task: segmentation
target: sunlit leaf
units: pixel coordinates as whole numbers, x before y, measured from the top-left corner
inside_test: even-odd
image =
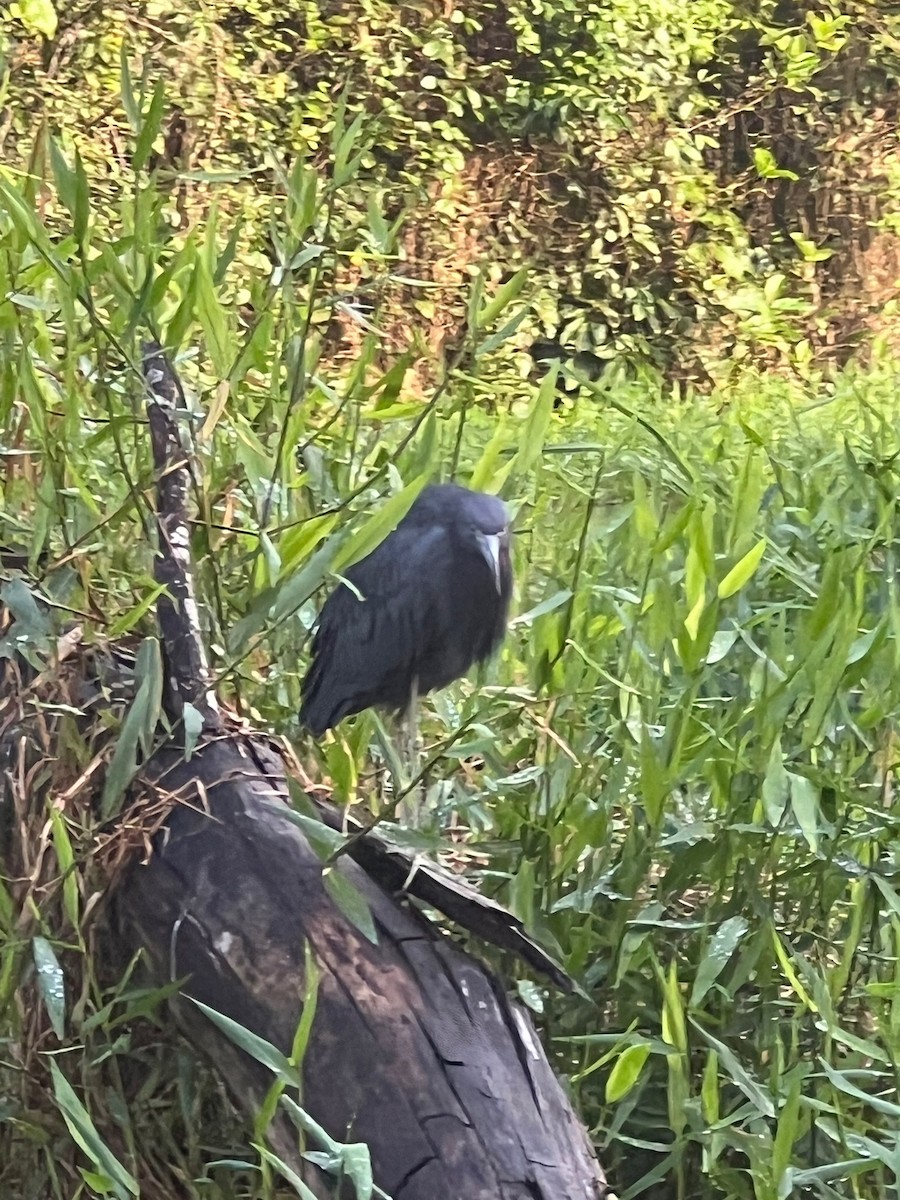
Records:
[[[38,33],[46,39],[53,39],[56,35],[58,24],[57,12],[51,0],[15,0],[10,7],[10,15],[20,20],[29,33]]]
[[[31,941],[39,989],[54,1032],[58,1039],[62,1040],[64,1032],[66,997],[63,971],[51,944],[43,937],[37,936]]]
[[[521,268],[504,284],[498,288],[493,298],[478,310],[476,318],[476,328],[483,329],[490,325],[508,305],[514,301],[521,291],[528,277],[528,268]]]
[[[607,1103],[614,1104],[628,1094],[636,1084],[651,1050],[649,1043],[639,1043],[627,1047],[617,1058],[606,1084],[605,1098]]]
[[[718,595],[720,599],[725,599],[736,593],[748,582],[755,572],[761,560],[766,547],[766,539],[762,538],[753,546],[725,576],[718,585]]]

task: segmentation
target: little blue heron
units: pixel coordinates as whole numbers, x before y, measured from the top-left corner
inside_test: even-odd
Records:
[[[302,686],[301,722],[317,737],[346,717],[372,707],[413,712],[417,697],[445,686],[464,675],[473,664],[489,657],[504,637],[513,582],[509,548],[508,513],[501,499],[451,484],[426,486],[396,528],[370,554],[345,571],[350,587],[341,581],[323,605],[312,647],[312,661]]]

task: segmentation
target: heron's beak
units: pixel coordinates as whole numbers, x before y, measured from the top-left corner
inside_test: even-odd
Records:
[[[508,534],[506,530],[494,534],[478,533],[478,539],[482,552],[492,571],[498,594],[502,592],[501,573],[501,557],[504,549],[508,548]]]

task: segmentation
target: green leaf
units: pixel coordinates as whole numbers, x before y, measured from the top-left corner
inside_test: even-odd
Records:
[[[676,967],[674,961],[663,979],[663,1007],[662,1036],[664,1041],[682,1054],[687,1054],[688,1048],[683,1000],[678,982]]]
[[[718,1058],[714,1050],[708,1050],[701,1086],[701,1100],[703,1115],[710,1126],[717,1124],[720,1118],[721,1099],[720,1094],[718,1064]]]
[[[790,236],[797,247],[804,261],[814,263],[828,261],[834,254],[833,250],[818,247],[814,242],[799,233],[791,232]]]
[[[710,940],[703,958],[698,968],[690,1000],[690,1007],[698,1007],[703,999],[730,959],[750,927],[747,920],[740,916],[734,916],[725,920],[719,927]]]
[[[293,573],[311,554],[316,543],[330,535],[338,522],[338,513],[330,513],[312,518],[293,527],[279,540],[278,547],[281,560],[281,568],[280,572],[283,577]]]
[[[543,1015],[545,1008],[544,999],[545,989],[531,980],[519,979],[516,983],[516,992],[519,1000],[532,1011],[539,1015]]]
[[[281,1158],[265,1146],[254,1142],[254,1147],[265,1162],[274,1167],[302,1200],[317,1200],[317,1195],[307,1186],[296,1172]]]
[[[140,115],[134,92],[127,52],[127,41],[123,39],[120,49],[120,92],[125,113],[133,133],[138,133],[140,126]]]
[[[13,923],[17,915],[18,911],[7,888],[3,882],[1,875],[0,877],[0,929],[8,935],[12,928]]]
[[[309,263],[316,261],[321,258],[328,248],[322,244],[307,244],[291,258],[289,265],[289,269],[294,272],[298,272]]]
[[[817,1061],[829,1080],[838,1090],[860,1102],[865,1106],[888,1117],[895,1125],[900,1119],[900,1103],[882,1098],[873,1091],[863,1091],[842,1072],[832,1067],[825,1059],[820,1057]],[[854,1072],[855,1075],[868,1074],[874,1084],[885,1076],[883,1072]]]
[[[43,937],[37,936],[32,939],[32,948],[40,992],[49,1017],[53,1031],[59,1041],[64,1038],[65,1013],[65,981],[62,969],[51,944]]]
[[[329,538],[307,561],[300,571],[293,575],[279,580],[276,586],[267,590],[255,600],[250,610],[228,633],[228,647],[235,653],[245,650],[250,639],[269,624],[283,621],[297,611],[326,579],[336,552],[346,535],[343,530]]]
[[[217,288],[222,285],[241,245],[241,236],[244,231],[245,222],[244,217],[240,215],[235,221],[230,233],[224,250],[217,256],[213,278],[213,284]],[[190,173],[182,173],[182,176]]]
[[[29,33],[36,33],[48,40],[55,38],[58,26],[58,19],[56,9],[50,0],[16,0],[10,5],[9,12],[11,17],[19,19]]]
[[[573,593],[570,589],[562,589],[552,595],[524,613],[518,615],[508,623],[511,628],[519,626],[530,626],[540,617],[558,609],[571,600]]]
[[[182,711],[185,739],[185,761],[190,759],[197,744],[204,725],[204,718],[202,712],[191,703],[185,703]]]
[[[83,244],[87,230],[89,211],[88,182],[80,154],[76,149],[75,164],[74,169],[69,166],[56,140],[52,137],[48,139],[50,156],[57,188],[60,198],[72,217],[74,235],[79,245]]]
[[[345,835],[325,824],[317,818],[298,811],[294,808],[287,808],[281,813],[302,832],[312,848],[323,863],[343,848],[346,842]]]
[[[684,622],[685,628],[692,641],[697,639],[700,621],[706,606],[706,580],[709,574],[707,561],[711,556],[705,548],[705,536],[702,513],[696,513],[690,523],[691,528],[689,544],[685,562],[685,591],[689,612]]]
[[[687,632],[692,641],[696,641],[698,636],[700,622],[705,608],[705,597],[702,593],[697,599],[684,621],[684,625]]]
[[[71,841],[64,817],[57,806],[50,804],[50,819],[53,843],[58,865],[63,878],[63,905],[66,916],[74,929],[79,929],[79,903],[78,880],[74,868],[75,859]]]
[[[319,1160],[323,1168],[351,1180],[355,1188],[357,1200],[370,1200],[375,1193],[383,1200],[391,1200],[384,1192],[374,1186],[370,1155],[367,1146],[362,1143],[342,1144],[333,1138],[303,1109],[290,1096],[283,1096],[282,1105],[297,1128],[324,1147],[330,1160]],[[314,1156],[308,1155],[314,1161],[318,1161]]]
[[[692,536],[685,562],[685,587],[687,602],[692,608],[698,599],[702,599],[704,595],[706,575],[703,564],[702,557],[698,551],[696,542]]]
[[[293,164],[288,184],[288,190],[291,202],[289,213],[291,231],[297,242],[305,237],[314,222],[317,206],[318,176],[316,171],[306,165],[302,157],[298,157]]]
[[[637,1082],[651,1049],[650,1043],[642,1042],[628,1047],[618,1057],[608,1078],[605,1091],[605,1099],[608,1104],[616,1103],[629,1093]]]
[[[165,585],[153,583],[150,590],[146,593],[139,603],[120,616],[109,628],[108,635],[111,639],[116,639],[133,628],[154,605],[159,596],[166,591]]]
[[[201,1002],[193,997],[187,997],[223,1032],[228,1039],[255,1060],[271,1071],[283,1082],[289,1086],[299,1087],[301,1082],[298,1070],[284,1054],[265,1039],[241,1025],[236,1021]]]
[[[304,965],[304,997],[301,1018],[298,1024],[291,1050],[290,1061],[300,1070],[304,1061],[317,1011],[320,974],[311,946],[308,941],[305,946]]]
[[[184,341],[195,320],[195,310],[197,306],[198,273],[195,267],[197,260],[196,249],[189,240],[183,250],[186,261],[190,263],[190,270],[185,283],[181,300],[165,330],[165,345],[174,348],[180,346]]]
[[[789,783],[789,791],[791,807],[803,835],[812,853],[818,853],[819,843],[819,790],[807,777],[791,772],[786,772]]]
[[[422,474],[386,501],[362,526],[349,536],[335,556],[332,565],[333,572],[341,573],[374,550],[396,527],[409,510],[413,503],[428,481],[428,474]]]
[[[106,1176],[96,1172],[90,1171],[85,1168],[78,1168],[82,1177],[91,1189],[93,1191],[105,1196],[114,1191],[114,1182]]]
[[[16,577],[7,581],[0,590],[0,601],[8,607],[16,622],[15,635],[33,639],[46,637],[51,631],[51,625],[47,614],[37,603],[32,592],[22,578]]]
[[[362,893],[345,872],[337,866],[326,869],[323,875],[323,882],[327,893],[349,922],[371,942],[376,945],[378,941],[377,932],[369,905]]]
[[[774,924],[770,922],[769,926],[774,950],[779,963],[794,992],[804,1006],[814,1013],[820,1012],[818,1006],[801,981],[799,976],[793,965],[789,954]]]
[[[554,366],[547,373],[541,383],[536,400],[525,421],[520,435],[514,470],[517,474],[527,474],[541,456],[553,413],[557,375],[557,370]]]
[[[477,313],[475,321],[475,328],[481,330],[490,325],[509,304],[513,302],[522,290],[528,276],[528,269],[523,267],[504,284],[500,286],[492,299],[483,306]]]
[[[52,1057],[49,1064],[55,1100],[73,1139],[103,1176],[111,1182],[113,1194],[120,1200],[127,1200],[128,1196],[139,1196],[140,1190],[136,1181],[112,1153],[100,1137],[88,1113]]]
[[[688,1046],[683,1002],[678,981],[675,962],[664,976],[661,969],[657,966],[657,975],[662,986],[663,1004],[661,1031],[663,1040],[674,1050],[666,1055],[668,1074],[667,1102],[670,1127],[679,1135],[687,1124],[687,1108],[690,1091],[688,1068]]]
[[[478,491],[489,491],[495,494],[499,491],[512,469],[515,459],[510,459],[505,465],[497,467],[508,441],[505,421],[501,417],[497,422],[493,433],[472,472],[468,485],[472,489]]]
[[[478,342],[474,352],[474,357],[476,361],[492,353],[513,336],[529,315],[529,309],[523,308],[513,315],[503,326],[488,337]]]
[[[228,378],[232,357],[232,344],[226,312],[216,293],[211,272],[203,256],[198,256],[196,268],[197,304],[197,314],[204,332],[208,352],[218,379]]]
[[[358,142],[364,123],[364,114],[359,113],[348,128],[344,128],[336,122],[335,129],[336,138],[333,144],[333,157],[332,180],[334,188],[340,189],[354,177],[362,158],[362,153],[358,151],[355,155],[351,153]]]
[[[800,176],[790,170],[779,168],[773,155],[767,148],[754,148],[753,153],[754,165],[759,175],[763,178],[777,179],[781,178],[798,181]]]
[[[148,638],[143,641],[136,660],[135,673],[139,686],[133,702],[123,722],[112,759],[107,770],[101,802],[101,816],[105,821],[116,812],[135,773],[139,745],[143,748],[145,756],[151,752],[162,709],[163,672],[159,644],[156,638]]]
[[[53,263],[62,274],[63,265],[49,254],[49,242],[45,229],[38,219],[33,209],[28,205],[19,191],[0,177],[0,194],[5,210],[17,230],[38,248],[47,261]]]
[[[732,1083],[744,1094],[760,1115],[770,1119],[775,1116],[775,1108],[771,1095],[751,1076],[728,1046],[718,1040],[693,1018],[688,1019],[706,1043],[714,1049],[722,1067],[727,1073]]]
[[[780,737],[773,743],[761,791],[762,799],[768,821],[774,828],[779,828],[783,819],[790,793],[790,781],[784,763]]]
[[[276,1077],[254,1113],[253,1124],[253,1136],[259,1141],[263,1140],[276,1114],[279,1102],[287,1086],[283,1079]]]
[[[371,394],[377,399],[370,417],[383,417],[384,411],[392,408],[400,396],[403,384],[410,366],[410,356],[406,355],[400,358],[381,378],[371,390]]]
[[[154,142],[160,131],[165,105],[165,80],[159,77],[155,85],[153,97],[146,113],[140,116],[140,131],[138,135],[132,160],[132,167],[136,175],[140,174],[149,159]]]
[[[767,543],[766,538],[761,538],[739,561],[725,576],[718,585],[718,595],[720,599],[725,599],[731,596],[741,589],[754,574],[763,556]]]
[[[803,1133],[800,1123],[800,1112],[805,1072],[801,1069],[795,1069],[790,1075],[790,1084],[786,1100],[778,1114],[778,1122],[772,1150],[772,1176],[779,1189],[779,1200],[785,1200],[794,1193],[792,1189],[784,1190],[782,1186],[782,1180],[789,1181],[793,1145]]]

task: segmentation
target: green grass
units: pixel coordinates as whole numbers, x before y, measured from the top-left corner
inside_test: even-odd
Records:
[[[895,888],[899,808],[895,790],[898,671],[896,375],[886,367],[801,386],[766,376],[743,379],[728,396],[670,395],[649,378],[606,381],[555,411],[551,380],[540,392],[516,378],[516,308],[530,299],[474,286],[468,335],[433,396],[410,400],[401,369],[364,330],[360,355],[341,367],[320,354],[341,260],[357,250],[373,274],[390,272],[396,247],[377,210],[352,216],[354,132],[337,131],[333,156],[351,164],[326,178],[303,166],[269,176],[268,230],[219,228],[213,212],[190,239],[164,233],[165,193],[124,180],[118,213],[91,207],[91,180],[54,154],[45,224],[33,214],[37,179],[3,174],[0,198],[0,423],[4,454],[0,537],[59,563],[40,583],[61,622],[80,612],[87,639],[153,631],[149,492],[152,480],[136,362],[136,342],[149,328],[181,351],[179,368],[197,399],[198,518],[194,548],[220,685],[259,721],[295,736],[299,684],[319,589],[339,556],[379,535],[379,500],[427,473],[501,491],[515,512],[516,616],[501,655],[483,673],[429,700],[424,728],[430,744],[448,743],[432,769],[419,823],[423,845],[447,849],[449,824],[463,828],[472,874],[558,951],[591,1000],[562,998],[521,982],[620,1194],[772,1200],[790,1195],[889,1197],[897,1187],[900,1029],[900,896]],[[268,1176],[208,1162],[252,1156],[215,1083],[168,1034],[162,1009],[128,980],[115,999],[84,921],[92,866],[82,858],[91,834],[67,814],[52,823],[50,847],[70,883],[34,907],[20,880],[0,887],[0,1180],[4,1194],[75,1196],[76,1166],[109,1176],[104,1147],[155,1197],[174,1176],[191,1198],[276,1194]],[[346,798],[381,804],[390,784],[366,715],[317,746],[299,738],[299,755]],[[46,1056],[53,1058],[92,1115],[89,1152],[77,1150],[61,1117],[81,1119],[67,1091],[47,1075]],[[28,1004],[34,961],[43,966],[45,1022],[38,1041]],[[3,593],[30,630],[37,658],[47,649],[26,595]],[[282,266],[270,277],[257,268],[267,232]],[[58,958],[72,974],[60,999]],[[239,325],[236,296],[255,313]]]

